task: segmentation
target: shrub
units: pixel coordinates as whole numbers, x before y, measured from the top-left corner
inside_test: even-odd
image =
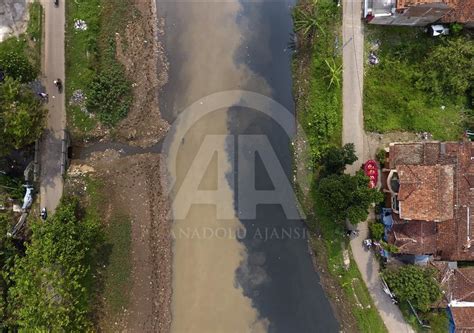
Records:
[[[372,222],[369,224],[369,228],[371,237],[372,238],[376,240],[380,240],[383,238],[384,234],[384,226],[382,223],[376,222]]]
[[[101,122],[109,126],[113,126],[120,120],[124,118],[127,114],[131,105],[132,100],[130,83],[126,78],[123,68],[119,65],[115,65],[99,72],[92,81],[88,89],[87,109],[90,111],[97,114]]]
[[[379,149],[377,153],[376,154],[376,159],[379,163],[381,167],[383,167],[385,163],[386,159],[386,153],[385,149]]]
[[[4,72],[6,75],[18,80],[23,83],[26,83],[34,80],[38,74],[38,69],[34,68],[27,56],[26,51],[26,41],[12,37],[0,43],[0,70]]]

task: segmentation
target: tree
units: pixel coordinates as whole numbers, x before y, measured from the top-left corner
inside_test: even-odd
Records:
[[[5,75],[9,76],[23,83],[31,82],[38,76],[38,70],[33,67],[27,56],[25,51],[26,47],[26,41],[12,37],[0,43],[0,71],[3,71]]]
[[[355,148],[353,143],[349,143],[340,148],[335,146],[328,147],[320,159],[319,163],[321,164],[322,168],[322,176],[333,174],[341,174],[345,171],[345,166],[353,164],[357,160],[357,156],[355,154]]]
[[[421,86],[427,90],[437,95],[453,96],[464,95],[468,92],[468,90],[474,88],[474,41],[466,38],[452,38],[444,40],[446,42],[436,46],[426,58],[422,66],[423,73],[420,79]]]
[[[45,111],[42,107],[41,103],[30,90],[21,85],[19,81],[7,76],[2,84],[0,84],[0,131],[2,139],[2,143],[0,147],[0,154],[4,154],[9,152],[13,149],[18,149],[34,142],[40,135],[43,130]]]
[[[413,265],[408,265],[393,269],[387,269],[382,272],[382,274],[391,290],[397,298],[399,300],[403,302],[408,301],[416,308],[424,312],[428,311],[430,309],[430,305],[438,301],[442,295],[439,284],[436,279],[436,270],[429,268],[425,268]]]
[[[10,230],[10,222],[13,218],[5,213],[1,213],[0,216],[0,330],[7,331],[8,319],[7,300],[8,288],[9,284],[8,273],[13,264],[13,259],[18,252],[12,242],[11,238],[7,237],[7,234]]]
[[[360,171],[354,177],[346,174],[334,174],[322,179],[319,184],[318,191],[321,197],[324,201],[331,216],[338,222],[343,222],[347,219],[351,223],[356,224],[367,219],[368,215],[368,210],[371,205],[382,200],[383,196],[379,191],[368,187],[369,178]]]
[[[49,218],[44,222],[38,220],[31,223],[31,243],[27,245],[25,257],[17,258],[10,275],[13,283],[9,291],[9,306],[14,319],[18,324],[20,328],[25,330],[81,332],[90,330],[91,292],[90,288],[91,272],[91,259],[97,248],[99,231],[97,221],[93,219],[79,220],[77,213],[78,207],[76,201],[70,199],[62,202],[53,216]]]

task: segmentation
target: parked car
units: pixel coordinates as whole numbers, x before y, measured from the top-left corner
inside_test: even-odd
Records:
[[[449,35],[449,28],[445,27],[446,26],[439,24],[435,24],[437,25],[432,25],[428,28],[428,32],[430,36],[435,36],[433,37],[444,35]]]

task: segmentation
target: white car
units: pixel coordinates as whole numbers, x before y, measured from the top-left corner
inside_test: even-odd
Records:
[[[428,30],[430,35],[436,37],[436,36],[445,35],[449,35],[449,28],[445,27],[444,25],[438,24],[436,25],[431,25]]]

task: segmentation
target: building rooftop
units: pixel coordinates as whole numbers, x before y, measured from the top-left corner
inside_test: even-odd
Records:
[[[453,9],[443,17],[441,21],[447,23],[457,22],[465,24],[469,23],[474,24],[474,0],[450,0],[454,3],[450,7]]]
[[[400,247],[400,253],[409,254],[433,254],[436,259],[449,260],[467,260],[474,261],[474,247],[472,243],[474,238],[474,142],[434,142],[425,142],[394,143],[390,145],[387,165],[390,170],[397,170],[400,186],[398,193],[387,193],[387,196],[395,197],[399,207],[399,211],[393,213],[393,222],[392,231],[388,234],[389,242]],[[435,228],[429,227],[426,223],[434,224]],[[386,189],[389,185],[383,184]],[[386,168],[384,173],[388,172]]]
[[[399,189],[398,196],[400,211],[400,218],[409,220],[440,221],[444,221],[453,218],[453,178],[454,170],[453,165],[401,165],[397,167],[399,179]]]

